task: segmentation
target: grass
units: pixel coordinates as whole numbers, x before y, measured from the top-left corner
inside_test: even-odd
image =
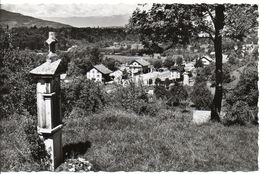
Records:
[[[25,132],[24,131],[24,127],[26,123],[27,125],[28,119],[25,115],[20,115],[16,114],[12,116],[9,117],[11,118],[5,119],[5,118],[0,120],[0,132],[1,136],[0,147],[0,167],[1,171],[5,172],[8,171],[37,171],[42,169],[42,166],[36,162],[35,161],[32,156],[30,152],[30,145],[26,138],[27,137]]]
[[[226,127],[218,123],[210,123],[200,126],[193,125],[191,121],[191,112],[182,113],[181,110],[162,110],[155,118],[147,115],[138,115],[117,109],[111,108],[96,114],[76,118],[64,119],[66,125],[63,132],[63,141],[65,146],[86,142],[90,143],[89,148],[79,155],[90,161],[95,166],[95,170],[108,171],[214,171],[218,170],[223,171],[249,171],[258,170],[257,160],[258,152],[258,147],[257,143],[258,135],[258,126],[236,126]]]

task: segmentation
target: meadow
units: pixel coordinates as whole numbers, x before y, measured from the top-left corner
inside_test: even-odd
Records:
[[[193,171],[247,171],[258,170],[257,158],[258,150],[257,140],[258,134],[258,126],[253,125],[243,126],[235,125],[227,127],[220,123],[209,123],[198,126],[192,123],[192,108],[188,108],[186,112],[180,109],[162,109],[157,116],[143,115],[139,115],[115,108],[108,108],[100,112],[92,115],[79,115],[72,119],[65,119],[65,125],[63,133],[63,137],[64,147],[67,149],[66,154],[68,158],[71,158],[80,156],[90,161],[94,166],[94,171]]]

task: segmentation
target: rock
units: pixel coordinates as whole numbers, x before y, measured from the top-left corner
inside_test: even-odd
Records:
[[[201,110],[194,110],[193,113],[193,118],[192,122],[195,124],[199,125],[209,122],[211,117],[211,111]]]

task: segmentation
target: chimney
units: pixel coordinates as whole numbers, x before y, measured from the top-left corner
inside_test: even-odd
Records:
[[[56,51],[56,45],[57,41],[55,32],[49,32],[49,37],[46,41],[47,45],[48,43],[49,49],[49,53],[47,57],[46,61],[51,63],[52,62],[54,61],[57,56],[55,53]]]

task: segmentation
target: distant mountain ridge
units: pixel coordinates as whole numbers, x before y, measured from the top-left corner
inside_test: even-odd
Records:
[[[72,26],[65,24],[60,23],[58,22],[54,22],[36,18],[30,16],[26,16],[19,13],[16,13],[1,9],[0,10],[0,25],[5,26],[9,25],[9,28],[18,27],[34,27],[32,26],[41,27],[47,27],[57,28],[68,27],[72,27]]]
[[[125,14],[123,15],[102,16],[97,16],[79,17],[43,17],[42,19],[54,21],[63,23],[76,27],[123,27],[127,24],[130,17],[130,14]]]

